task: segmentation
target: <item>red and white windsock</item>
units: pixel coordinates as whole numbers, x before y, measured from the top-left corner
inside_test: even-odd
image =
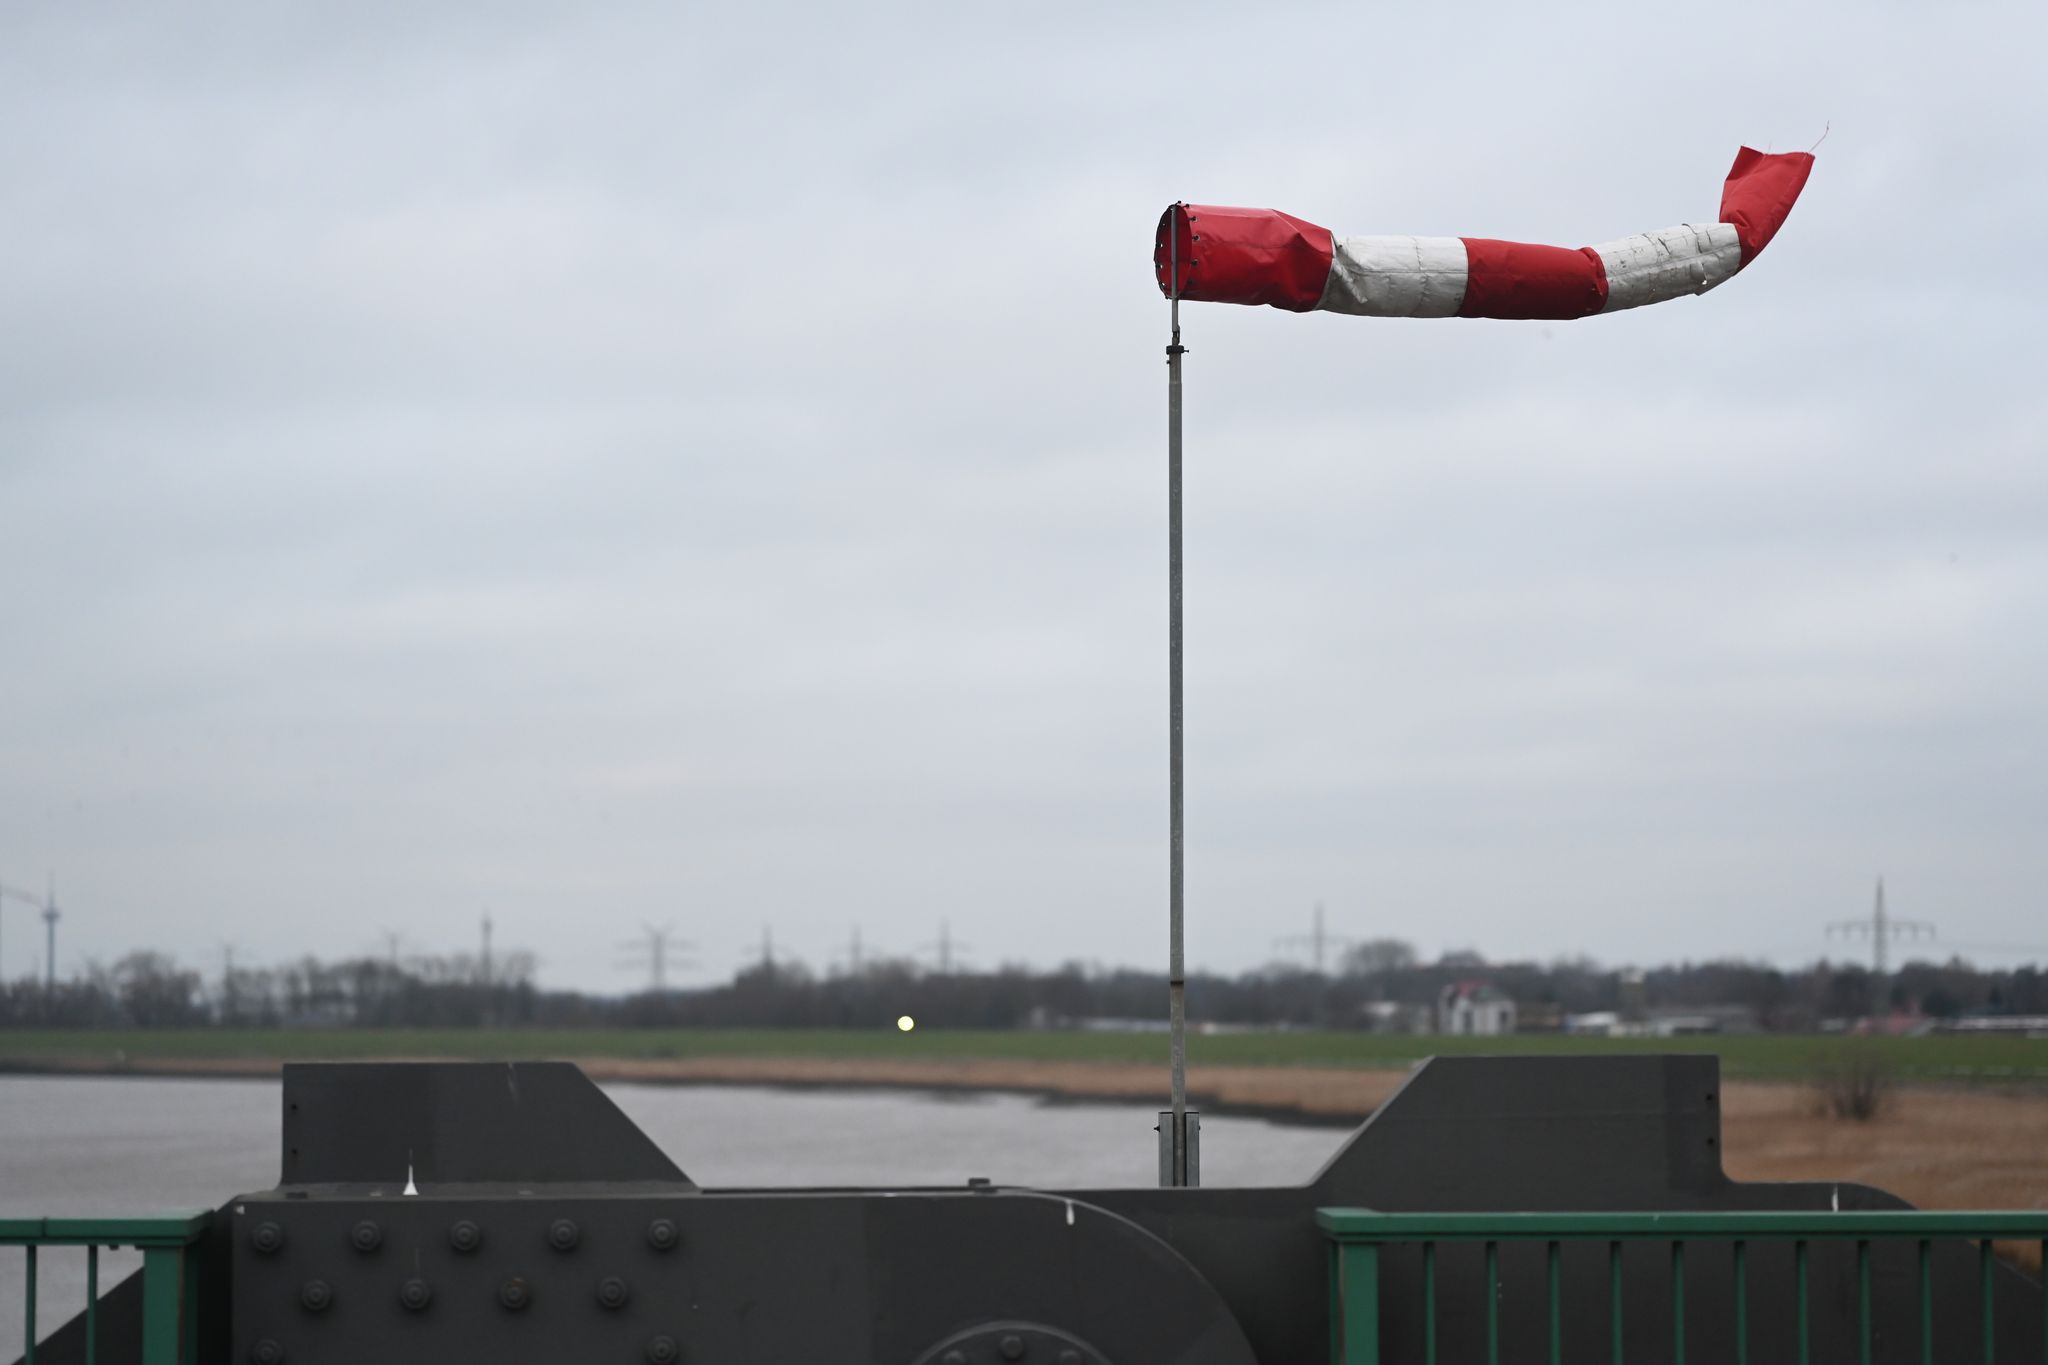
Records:
[[[1743,147],[1725,181],[1717,222],[1667,228],[1577,249],[1476,238],[1399,236],[1334,236],[1329,230],[1274,210],[1175,204],[1161,217],[1155,249],[1155,271],[1162,293],[1173,294],[1169,232],[1177,234],[1179,298],[1386,317],[1467,317],[1563,320],[1631,308],[1707,291],[1735,275],[1764,249],[1790,212],[1814,164],[1811,153],[1764,154]]]

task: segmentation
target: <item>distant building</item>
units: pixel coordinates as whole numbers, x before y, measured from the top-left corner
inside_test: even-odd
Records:
[[[1465,1036],[1495,1036],[1515,1033],[1517,1016],[1515,1002],[1490,982],[1473,980],[1447,984],[1439,995],[1436,1022],[1439,1034]]]

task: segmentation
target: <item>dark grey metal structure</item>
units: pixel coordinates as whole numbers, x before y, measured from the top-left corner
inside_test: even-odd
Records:
[[[299,1065],[285,1068],[283,1177],[277,1189],[236,1197],[222,1208],[203,1259],[202,1360],[273,1365],[669,1362],[714,1365],[1304,1365],[1329,1358],[1328,1251],[1312,1213],[1331,1205],[1396,1211],[1877,1209],[1902,1207],[1884,1192],[1853,1185],[1732,1183],[1721,1171],[1717,1060],[1691,1057],[1443,1059],[1425,1064],[1308,1185],[1275,1189],[1155,1188],[1050,1192],[1006,1187],[736,1190],[699,1188],[569,1063]],[[1484,1359],[1474,1334],[1484,1284],[1474,1249],[1446,1249],[1436,1269],[1441,1360]],[[1814,1248],[1814,1359],[1853,1358],[1854,1266],[1847,1248]],[[1671,1358],[1663,1263],[1648,1246],[1629,1265],[1628,1359]],[[1565,1329],[1571,1358],[1606,1358],[1607,1266],[1565,1263]],[[1732,1360],[1725,1261],[1698,1255],[1688,1276],[1694,1359]],[[2006,1271],[1998,1293],[1998,1337],[2036,1350],[2042,1303],[2035,1282]],[[133,1294],[127,1285],[101,1301],[101,1360],[119,1362]],[[1502,1247],[1503,1321],[1534,1323],[1538,1295],[1512,1295],[1524,1248]],[[1975,1255],[1962,1243],[1939,1248],[1940,1293],[1975,1293]],[[1767,1324],[1791,1313],[1781,1276],[1752,1276],[1750,1320]],[[48,1365],[83,1359],[76,1323],[37,1352]],[[1390,1255],[1383,1272],[1390,1303],[1412,1289],[1419,1267]],[[1507,1332],[1502,1360],[1542,1359],[1541,1331]],[[1879,1333],[1877,1360],[1917,1359],[1904,1332]],[[1419,1327],[1389,1323],[1389,1358],[1422,1358],[1402,1334]],[[1874,1270],[1890,1299],[1911,1267],[1881,1263]],[[1787,1360],[1760,1344],[1752,1361]]]

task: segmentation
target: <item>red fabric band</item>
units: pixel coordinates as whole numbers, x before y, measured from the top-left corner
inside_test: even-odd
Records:
[[[1321,299],[1333,258],[1332,234],[1326,229],[1275,210],[1177,204],[1162,215],[1155,241],[1155,275],[1162,293],[1172,294],[1167,231],[1176,231],[1179,239],[1180,295],[1183,299],[1273,306],[1293,311],[1312,311]]]
[[[1815,158],[1809,153],[1764,154],[1743,146],[1725,180],[1719,220],[1736,228],[1742,251],[1742,263],[1746,266],[1771,240],[1789,214],[1811,172]]]
[[[1468,281],[1458,316],[1503,319],[1575,319],[1600,311],[1608,295],[1605,269],[1597,253],[1589,248],[1574,249],[1487,239],[1463,238],[1468,258]]]

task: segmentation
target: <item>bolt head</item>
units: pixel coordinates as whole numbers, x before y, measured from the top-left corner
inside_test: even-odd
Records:
[[[598,1303],[607,1310],[615,1311],[625,1306],[630,1296],[630,1291],[625,1281],[621,1278],[614,1276],[603,1279],[597,1286],[596,1295]]]
[[[324,1312],[333,1302],[333,1292],[331,1286],[323,1280],[314,1279],[303,1283],[300,1293],[300,1301],[302,1308],[309,1312],[315,1313]]]
[[[413,1276],[403,1282],[399,1291],[399,1300],[403,1307],[410,1311],[416,1312],[424,1310],[431,1302],[432,1294],[431,1288],[425,1280]]]
[[[286,1358],[285,1350],[280,1343],[273,1339],[266,1338],[258,1342],[252,1353],[252,1358],[256,1365],[282,1365]]]
[[[1012,1333],[1003,1336],[998,1343],[999,1352],[1005,1360],[1014,1361],[1021,1359],[1025,1353],[1025,1343],[1019,1335]]]
[[[668,1251],[673,1249],[679,1244],[680,1236],[678,1226],[673,1220],[666,1218],[658,1218],[651,1221],[647,1229],[646,1237],[649,1245],[658,1251]]]
[[[673,1337],[658,1334],[647,1341],[644,1353],[649,1365],[674,1365],[680,1358],[679,1346]]]
[[[515,1312],[524,1310],[530,1304],[531,1294],[528,1284],[522,1278],[514,1277],[503,1282],[499,1287],[498,1294],[499,1301],[504,1309]]]
[[[367,1254],[375,1251],[381,1246],[382,1240],[381,1228],[375,1221],[366,1219],[358,1222],[352,1228],[350,1234],[350,1242],[356,1251]]]
[[[266,1256],[273,1255],[282,1249],[285,1243],[285,1232],[281,1225],[273,1221],[266,1220],[258,1224],[251,1233],[251,1245],[256,1252]]]
[[[481,1243],[481,1231],[477,1224],[470,1220],[464,1219],[457,1221],[450,1226],[448,1235],[451,1248],[459,1254],[469,1254],[479,1250]]]
[[[956,1349],[947,1351],[941,1359],[941,1365],[967,1365],[967,1357],[965,1352]]]
[[[580,1240],[580,1231],[577,1224],[571,1219],[561,1218],[550,1223],[547,1232],[547,1239],[550,1246],[558,1252],[567,1252],[576,1248]]]

